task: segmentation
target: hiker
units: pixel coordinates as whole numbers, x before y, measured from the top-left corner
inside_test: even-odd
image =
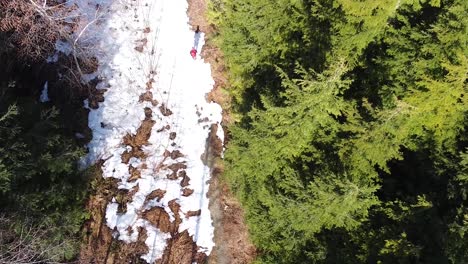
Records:
[[[193,47],[196,49],[198,49],[199,42],[201,35],[200,27],[198,25],[195,31],[194,38],[194,42]]]
[[[190,50],[190,54],[194,60],[195,58],[196,60],[197,49],[196,51],[195,47],[192,47],[191,52]]]
[[[193,59],[196,59],[197,52],[200,36],[200,28],[198,24],[197,27],[195,31],[194,39],[194,43],[192,48],[190,52],[191,55]]]

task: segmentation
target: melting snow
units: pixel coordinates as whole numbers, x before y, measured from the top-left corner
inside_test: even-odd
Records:
[[[131,1],[75,0],[78,12],[93,16],[102,11],[101,19],[106,23],[94,23],[82,37],[83,41],[94,41],[95,54],[99,61],[98,71],[86,78],[91,79],[98,75],[101,81],[96,89],[105,89],[105,101],[96,109],[91,109],[89,116],[89,126],[93,132],[93,140],[88,144],[89,154],[82,160],[86,164],[91,164],[101,159],[105,161],[102,167],[104,176],[118,179],[118,189],[137,190],[127,205],[125,213],[119,213],[116,199],[107,205],[106,218],[108,226],[115,231],[115,236],[126,242],[137,241],[139,227],[145,228],[148,236],[145,242],[150,251],[141,257],[150,263],[160,258],[171,235],[163,232],[141,217],[142,212],[156,206],[164,208],[173,222],[176,217],[169,207],[169,202],[175,199],[181,205],[179,232],[187,230],[202,251],[209,255],[214,245],[212,220],[208,206],[207,194],[210,169],[204,165],[201,159],[211,124],[219,124],[221,120],[221,109],[218,104],[206,102],[205,96],[213,87],[214,83],[209,66],[198,54],[194,61],[188,52],[195,45],[199,55],[204,43],[204,34],[191,31],[186,13],[188,5],[186,0],[151,0]],[[126,165],[120,156],[133,148],[124,144],[124,135],[135,135],[145,117],[145,108],[151,109],[151,119],[155,121],[148,144],[142,148],[146,157],[132,157]],[[186,175],[191,178],[188,187],[194,192],[186,197],[182,195],[181,178],[171,180],[166,176],[173,172],[166,167],[175,164],[184,164]],[[162,199],[147,200],[147,195],[158,189],[167,191]],[[149,101],[140,101],[139,96],[148,90],[152,92],[156,104]],[[138,169],[142,175],[136,180],[130,180],[129,167]],[[66,43],[58,42],[57,49],[66,54],[73,49]],[[163,154],[179,150],[183,155],[173,160]],[[160,108],[163,104],[172,111],[172,115],[163,115]],[[185,217],[186,212],[201,210],[200,216]],[[217,135],[223,140],[223,131],[219,125]],[[90,104],[85,100],[85,107]]]
[[[43,89],[41,93],[40,98],[39,97],[40,102],[46,102],[50,101],[48,97],[48,81],[46,81],[43,87]]]

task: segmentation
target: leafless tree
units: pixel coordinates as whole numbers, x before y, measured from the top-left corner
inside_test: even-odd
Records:
[[[44,226],[33,225],[25,221],[14,221],[15,218],[10,216],[0,215],[0,263],[11,264],[24,263],[22,264],[45,263],[57,263],[61,256],[60,254],[62,245],[63,242],[49,244],[45,242],[48,235],[50,235],[48,229]]]
[[[27,58],[35,60],[44,58],[51,53],[57,40],[64,35],[67,28],[71,29],[73,19],[70,15],[71,8],[64,4],[56,1],[50,1],[42,0],[42,5],[32,0],[0,0],[0,31],[6,32],[9,36],[10,42],[17,47],[19,54]]]
[[[98,5],[93,17],[82,16],[74,11],[74,6],[59,0],[0,0],[0,31],[6,32],[10,34],[10,40],[18,49],[21,55],[28,58],[35,59],[43,59],[51,54],[57,41],[62,40],[70,45],[74,62],[79,74],[84,75],[81,64],[86,63],[89,52],[86,47],[80,46],[80,40],[86,31],[101,18],[102,14]]]

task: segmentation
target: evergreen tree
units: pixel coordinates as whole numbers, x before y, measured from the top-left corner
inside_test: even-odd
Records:
[[[247,218],[253,239],[262,252],[260,262],[273,263],[460,263],[468,261],[466,254],[466,196],[465,165],[467,93],[468,41],[468,2],[461,0],[353,1],[341,0],[291,1],[234,1],[225,0],[217,23],[220,29],[218,40],[226,55],[232,82],[231,90],[239,103],[240,121],[230,128],[231,138],[226,153],[226,176],[246,208]]]

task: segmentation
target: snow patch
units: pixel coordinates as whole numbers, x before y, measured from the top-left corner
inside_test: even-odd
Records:
[[[42,91],[39,99],[42,103],[50,101],[49,97],[48,96],[48,81],[46,81],[43,87],[43,90]]]
[[[124,3],[120,1],[74,0],[78,11],[91,18],[96,12],[96,4],[100,5],[101,11],[106,13],[106,23],[93,24],[81,38],[85,42],[93,39],[99,64],[98,71],[84,76],[83,80],[88,81],[97,77],[101,80],[96,89],[105,89],[104,100],[97,109],[90,109],[89,126],[93,132],[93,138],[88,145],[89,153],[81,162],[87,166],[101,159],[105,161],[102,166],[103,177],[118,179],[118,190],[135,190],[123,213],[118,212],[119,204],[114,200],[106,206],[106,224],[115,231],[116,238],[126,242],[135,242],[138,238],[138,227],[145,228],[148,236],[145,242],[150,251],[141,257],[149,263],[161,258],[170,235],[163,232],[141,217],[143,212],[157,206],[163,208],[173,222],[176,217],[168,205],[175,200],[180,206],[179,216],[182,220],[178,232],[187,230],[202,252],[209,255],[214,245],[213,239],[214,233],[207,194],[209,188],[210,170],[200,158],[205,151],[207,138],[212,124],[218,124],[217,136],[223,141],[221,108],[218,104],[206,101],[206,94],[210,92],[214,85],[209,64],[204,62],[198,54],[194,61],[188,53],[194,44],[199,54],[204,44],[204,34],[191,31],[188,24],[187,10],[188,6],[186,0],[156,1],[143,0]],[[122,153],[131,153],[132,147],[123,143],[125,136],[135,136],[146,117],[144,108],[151,110],[151,118],[154,122],[147,144],[141,147],[145,157],[131,157],[125,164],[122,159]],[[70,54],[73,48],[67,43],[57,42],[56,49],[63,53]],[[147,90],[151,92],[157,104],[139,99]],[[147,199],[148,195],[158,189],[166,191],[162,198]],[[188,186],[182,187],[181,171],[190,178]],[[136,169],[141,173],[137,179],[131,179],[130,169]],[[188,196],[182,195],[185,187],[194,191]],[[163,104],[172,114],[160,112]],[[187,213],[199,211],[200,215],[187,217]],[[176,157],[168,157],[167,153],[181,153]],[[84,103],[87,108],[90,104],[86,99]]]
[[[55,49],[65,54],[65,55],[69,55],[72,53],[73,49],[70,43],[66,41],[58,40],[55,45]],[[55,60],[55,56],[54,54],[52,61],[54,61]],[[57,59],[58,61],[58,56]]]
[[[58,61],[59,56],[58,52],[55,52],[54,55],[50,56],[46,59],[47,63],[54,63]]]

